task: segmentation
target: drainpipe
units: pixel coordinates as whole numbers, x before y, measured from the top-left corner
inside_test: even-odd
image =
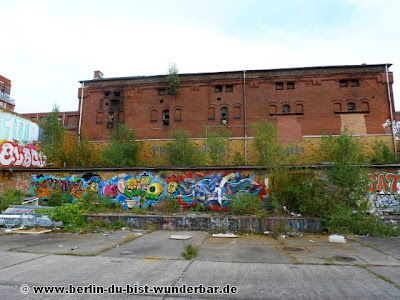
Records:
[[[392,103],[390,86],[389,81],[388,69],[387,64],[385,64],[386,76],[387,86],[388,98],[390,111],[391,127],[393,142],[394,149],[395,153],[396,161],[397,163],[397,144],[395,135],[394,131],[394,127],[393,110]]]
[[[80,148],[81,134],[82,116],[83,99],[84,89],[84,82],[82,82],[81,93],[80,104],[79,113],[79,117],[78,134],[78,142],[77,153],[76,162],[78,165],[79,159],[79,152]]]
[[[245,163],[247,166],[247,108],[246,89],[246,71],[243,71],[243,92],[244,118],[244,155]]]

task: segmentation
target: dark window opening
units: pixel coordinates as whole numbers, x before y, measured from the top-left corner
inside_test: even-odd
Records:
[[[111,92],[109,91],[105,91],[104,94],[106,97],[110,96]]]
[[[287,82],[287,89],[295,89],[295,82]]]
[[[283,82],[276,82],[276,90],[283,90],[284,89],[284,85]]]
[[[215,93],[221,93],[222,91],[222,85],[216,85],[215,88]]]
[[[348,85],[348,80],[340,80],[340,81],[339,85],[340,83],[340,87],[347,87]]]
[[[113,112],[109,112],[107,116],[107,128],[113,128],[114,118],[114,114]]]
[[[217,100],[220,101],[221,99],[221,97],[217,97]]]
[[[360,84],[358,79],[355,79],[351,80],[351,86],[354,87],[359,87],[360,85]]]
[[[226,107],[222,107],[221,110],[221,119],[227,121],[228,117],[228,108]]]
[[[109,102],[105,102],[105,105],[108,106],[109,104]]]
[[[282,106],[282,113],[290,113],[290,105],[286,105],[288,104]]]
[[[233,85],[226,85],[225,87],[225,91],[228,92],[233,92]]]
[[[122,112],[119,112],[119,121],[118,119],[119,123],[124,123],[125,121],[125,115],[124,111],[120,111]]]
[[[163,103],[163,100],[161,99],[160,98],[159,103]]]
[[[350,111],[354,111],[356,110],[356,106],[354,102],[351,102],[347,103],[347,110]]]
[[[115,97],[119,97],[120,95],[120,91],[115,91],[114,94]]]
[[[165,95],[165,88],[159,88],[158,91],[158,95]]]
[[[163,125],[169,125],[169,110],[167,109],[166,108],[163,112],[163,117],[162,122],[163,120]]]

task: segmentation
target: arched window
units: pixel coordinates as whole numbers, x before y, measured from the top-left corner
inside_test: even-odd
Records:
[[[114,118],[114,112],[109,112],[107,116],[107,128],[113,128]]]
[[[290,105],[286,104],[282,106],[282,113],[290,113]]]
[[[356,110],[356,106],[354,102],[348,102],[347,105],[347,111],[354,111]]]
[[[98,113],[97,111],[96,118],[96,123],[98,123],[98,124],[103,122],[103,113],[104,112],[100,111]]]
[[[299,103],[297,103],[295,107],[295,112],[298,113],[303,113],[303,104]]]
[[[277,106],[272,104],[272,105],[269,106],[269,114],[271,115],[275,115],[277,112]]]
[[[215,108],[213,107],[209,107],[208,110],[208,120],[215,120]]]
[[[179,108],[177,109],[175,109],[174,114],[174,121],[181,121],[181,109]]]
[[[369,107],[369,103],[367,101],[363,101],[361,104],[361,107],[362,111],[367,112],[369,112],[370,108]]]
[[[335,102],[334,105],[334,112],[341,112],[342,110],[342,106],[340,102]]]
[[[221,119],[227,121],[228,117],[228,108],[226,107],[222,107],[221,110]]]
[[[233,109],[233,118],[236,119],[241,119],[241,107],[237,105],[237,107],[236,105]]]
[[[163,115],[162,122],[163,120],[163,125],[169,125],[170,116],[169,113],[169,109],[164,109],[163,111]]]
[[[125,123],[125,115],[124,111],[120,111],[119,114],[119,115],[118,119],[119,123]]]
[[[157,122],[158,120],[158,111],[156,109],[152,109],[154,110],[151,110],[150,115],[150,121],[153,122]]]

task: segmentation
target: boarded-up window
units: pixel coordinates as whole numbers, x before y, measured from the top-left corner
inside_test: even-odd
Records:
[[[208,120],[215,120],[215,108],[213,107],[209,107],[208,110]]]
[[[157,110],[153,109],[152,111],[151,109],[150,117],[150,121],[153,122],[157,122],[158,120],[158,114]]]
[[[97,112],[96,117],[96,123],[102,123],[103,121],[103,112]]]
[[[334,102],[334,111],[337,112],[341,112],[342,111],[342,107],[341,103],[336,102],[335,104]]]
[[[369,110],[369,103],[367,102],[362,102],[361,105],[362,111],[369,112],[370,108]]]
[[[174,114],[174,121],[181,121],[181,109],[175,109]]]
[[[241,117],[241,107],[239,106],[235,106],[233,109],[233,118],[236,119],[240,119]]]
[[[296,104],[295,108],[295,112],[298,113],[303,113],[303,104],[297,103],[299,104]]]
[[[277,106],[275,105],[270,105],[269,108],[269,114],[272,115],[276,114],[277,112]]]

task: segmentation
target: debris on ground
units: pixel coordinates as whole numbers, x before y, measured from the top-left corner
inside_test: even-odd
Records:
[[[170,239],[179,240],[187,240],[193,237],[189,235],[172,235],[171,234]]]
[[[12,230],[13,233],[22,234],[31,234],[35,235],[36,234],[40,234],[53,231],[51,229],[41,228],[38,228],[34,229],[18,229]]]
[[[218,233],[216,234],[212,234],[212,237],[221,238],[237,238],[238,236],[232,233]]]
[[[329,236],[329,243],[346,243],[346,240],[343,235],[341,235],[333,234]]]

